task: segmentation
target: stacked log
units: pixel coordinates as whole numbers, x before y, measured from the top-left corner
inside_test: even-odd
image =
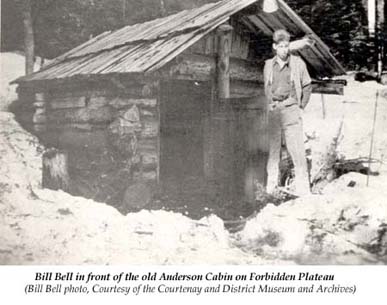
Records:
[[[63,86],[59,84],[47,87],[45,91],[39,88],[32,90],[26,87],[19,87],[19,95],[24,105],[29,105],[30,121],[36,130],[45,131],[41,138],[47,146],[59,148],[56,154],[52,150],[44,156],[43,167],[44,174],[43,181],[44,188],[61,189],[99,201],[118,203],[123,199],[126,189],[133,184],[142,183],[153,185],[158,178],[159,163],[158,156],[159,142],[158,83],[154,81],[144,81],[138,84],[132,81],[127,84],[123,82],[121,88],[113,87],[109,81],[97,86],[90,83],[67,83]],[[60,165],[68,164],[63,169]],[[69,181],[75,182],[70,185]]]
[[[43,154],[42,169],[42,187],[54,190],[58,190],[69,191],[70,185],[70,180],[68,172],[68,158],[66,153],[62,151],[55,149],[49,149]]]
[[[45,97],[44,93],[36,93],[35,96],[35,100],[33,104],[35,110],[34,114],[33,119],[34,126],[37,131],[46,129],[45,128],[46,118],[46,108]]]

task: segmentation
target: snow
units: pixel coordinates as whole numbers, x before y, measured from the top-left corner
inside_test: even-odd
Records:
[[[312,167],[311,176],[314,177],[320,167],[319,161],[327,150],[332,139],[338,132],[341,123],[342,121],[343,125],[337,149],[338,156],[347,160],[359,158],[368,159],[369,155],[375,104],[377,89],[379,93],[373,150],[372,158],[378,160],[379,162],[371,164],[371,170],[378,171],[384,175],[387,170],[387,139],[386,135],[387,125],[387,109],[386,96],[387,88],[373,81],[361,83],[354,81],[352,76],[347,76],[348,85],[345,88],[343,96],[329,95],[325,95],[326,114],[326,118],[323,120],[322,109],[321,95],[313,94],[310,102],[306,108],[304,114],[304,127],[305,133],[313,138],[308,144],[312,150]]]
[[[263,262],[260,258],[247,255],[231,244],[229,234],[223,227],[223,221],[214,215],[195,221],[181,214],[163,211],[142,211],[124,216],[113,207],[79,197],[75,197],[61,191],[53,191],[40,188],[41,174],[41,148],[36,138],[25,131],[16,123],[12,114],[0,112],[0,141],[1,145],[0,170],[0,263],[7,264],[109,264],[129,263],[134,264],[151,263],[155,264],[218,263]]]
[[[264,260],[254,255],[247,254],[233,245],[228,232],[224,229],[222,220],[214,215],[195,221],[179,213],[143,210],[137,213],[122,215],[113,207],[80,197],[75,197],[62,191],[53,191],[41,188],[41,157],[43,149],[36,137],[28,133],[16,122],[13,114],[0,111],[0,264],[145,264],[177,264],[196,263],[225,264],[282,262],[277,259],[272,261]]]
[[[3,52],[5,53],[0,53],[0,111],[6,111],[11,102],[17,99],[17,95],[16,90],[17,85],[10,85],[9,83],[14,80],[24,75],[25,65],[25,57],[20,54],[8,52]],[[40,66],[37,62],[42,61],[38,57],[34,67],[34,71],[40,70]]]
[[[342,176],[335,183],[327,194],[306,196],[290,202],[285,203],[280,206],[269,205],[253,219],[248,222],[243,231],[238,234],[239,243],[248,251],[259,251],[260,255],[265,258],[278,257],[304,263],[319,264],[365,264],[382,262],[387,263],[387,239],[384,232],[387,222],[386,200],[387,196],[387,189],[371,188],[362,187],[358,188],[347,188],[348,177]],[[361,174],[350,174],[352,179]]]
[[[387,218],[387,88],[375,82],[360,83],[353,80],[353,76],[347,76],[348,84],[345,88],[344,96],[325,96],[326,115],[323,119],[321,95],[313,94],[310,102],[304,112],[304,130],[308,137],[307,145],[312,149],[312,167],[311,174],[313,178],[320,168],[333,137],[337,135],[341,122],[343,125],[337,149],[338,157],[344,160],[360,158],[368,161],[375,105],[376,91],[379,92],[372,159],[377,159],[376,163],[371,163],[371,170],[378,175],[369,177],[369,186],[365,185],[368,176],[352,172],[342,176],[328,184],[322,191],[322,195],[311,195],[277,206],[269,205],[254,218],[247,223],[243,231],[238,234],[237,241],[248,251],[257,251],[265,258],[278,257],[304,263],[351,264],[387,262],[387,238],[386,234]],[[351,181],[353,187],[348,186]]]
[[[260,213],[248,220],[243,230],[233,235],[224,229],[223,221],[214,214],[196,221],[180,213],[147,210],[123,215],[111,206],[68,194],[62,191],[53,191],[41,188],[41,157],[43,149],[36,137],[24,130],[15,120],[14,115],[5,111],[13,97],[8,86],[2,93],[0,120],[0,264],[7,264],[294,264],[387,264],[387,193],[386,164],[387,140],[385,135],[387,107],[385,89],[374,82],[358,83],[350,78],[344,97],[330,97],[326,99],[327,117],[322,120],[320,96],[314,95],[305,112],[305,129],[308,135],[315,135],[308,142],[315,156],[322,155],[344,116],[343,132],[338,149],[340,155],[347,159],[368,156],[376,89],[382,92],[379,103],[373,159],[378,159],[373,168],[379,172],[379,176],[372,176],[368,187],[365,176],[358,173],[348,173],[328,184],[319,195],[310,195],[276,206],[269,204]],[[18,55],[2,55],[2,62],[8,62],[13,71],[4,71],[7,77],[15,78],[21,74],[23,63]],[[12,75],[14,71],[19,71],[19,75]]]

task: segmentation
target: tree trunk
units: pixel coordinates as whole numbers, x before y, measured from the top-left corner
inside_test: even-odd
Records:
[[[376,3],[374,2],[377,0],[367,0],[367,11],[368,17],[367,15],[368,21],[368,27],[369,33],[371,37],[374,37],[375,33],[375,17],[376,19],[375,12],[376,12],[375,7]]]
[[[126,1],[128,0],[122,0],[122,23],[124,27],[126,24],[126,13],[127,5]]]
[[[385,0],[377,0],[376,5],[376,23],[377,45],[377,69],[378,77],[380,80],[382,73],[383,68],[385,40],[387,37],[385,37],[385,13],[384,15],[385,7]]]
[[[160,11],[161,17],[165,17],[167,14],[167,12],[165,6],[164,0],[160,0]]]
[[[68,173],[68,159],[67,154],[56,149],[48,149],[43,155],[43,162],[42,175],[43,173],[42,182],[42,187],[54,190],[60,189],[64,191],[69,191],[69,183],[70,181]]]
[[[21,8],[23,17],[24,33],[24,47],[26,62],[25,67],[25,71],[26,75],[33,73],[34,65],[34,34],[33,30],[32,9],[31,0],[23,0],[21,3]]]

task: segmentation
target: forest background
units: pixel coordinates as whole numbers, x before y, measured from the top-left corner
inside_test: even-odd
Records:
[[[1,52],[18,51],[25,51],[25,26],[30,27],[29,35],[33,42],[34,56],[51,59],[69,50],[104,31],[113,30],[128,25],[142,22],[171,14],[184,9],[188,9],[219,0],[76,0],[1,0]],[[366,6],[367,0],[336,0],[332,1],[320,0],[287,0],[287,2],[321,38],[330,48],[334,56],[349,70],[371,69],[374,62],[373,47],[374,40],[369,36]]]

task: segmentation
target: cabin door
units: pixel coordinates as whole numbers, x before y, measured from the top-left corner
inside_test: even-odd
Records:
[[[262,97],[256,97],[247,98],[231,98],[220,100],[215,103],[213,129],[215,142],[213,143],[214,157],[215,179],[221,179],[224,189],[229,191],[231,196],[236,200],[243,198],[249,202],[253,202],[255,197],[255,192],[258,185],[264,186],[266,182],[266,164],[268,152],[268,143],[267,118],[265,106],[265,102]]]
[[[203,129],[204,119],[211,93],[211,88],[209,83],[205,82],[200,82],[177,80],[172,81],[165,81],[160,84],[161,91],[160,110],[160,182],[164,185],[169,182],[176,185],[195,183],[203,181],[204,156],[203,151]]]

